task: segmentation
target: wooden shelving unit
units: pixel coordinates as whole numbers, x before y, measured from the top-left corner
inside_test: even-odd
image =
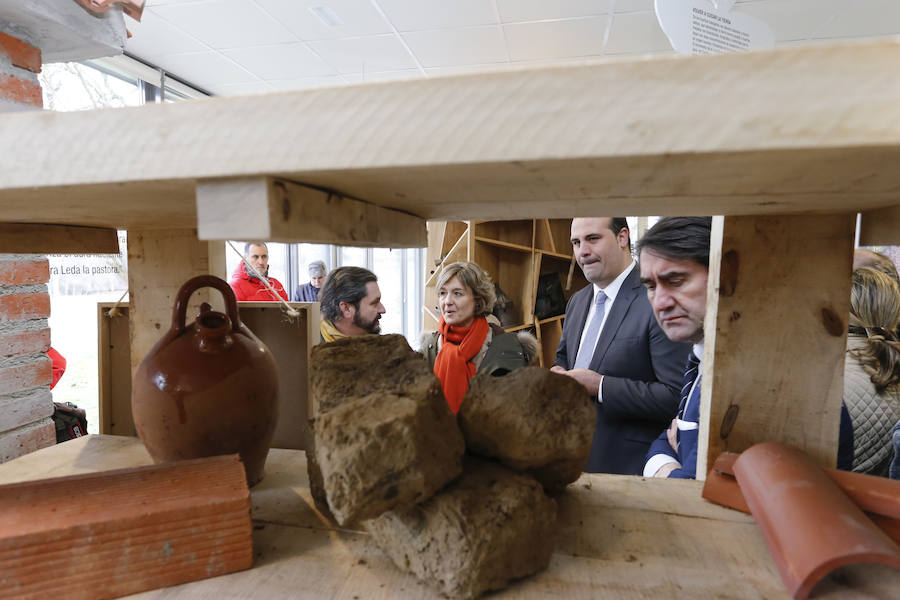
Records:
[[[566,299],[588,283],[572,260],[569,238],[570,219],[526,219],[510,221],[467,221],[433,222],[429,224],[424,316],[426,329],[436,329],[440,316],[436,284],[442,267],[457,260],[469,260],[480,265],[513,301],[515,318],[504,328],[510,332],[531,328],[541,345],[540,365],[547,367],[552,365],[562,332],[564,315],[557,315],[538,320],[534,313],[539,277],[549,273],[556,273],[560,278]]]

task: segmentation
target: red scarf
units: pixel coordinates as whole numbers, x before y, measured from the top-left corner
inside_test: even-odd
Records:
[[[485,317],[478,317],[467,327],[459,327],[447,325],[442,317],[439,324],[439,331],[442,341],[441,349],[436,358],[434,366],[434,372],[440,380],[447,403],[454,414],[458,413],[463,398],[468,388],[469,380],[476,374],[476,367],[471,361],[481,350],[489,330],[489,325]]]

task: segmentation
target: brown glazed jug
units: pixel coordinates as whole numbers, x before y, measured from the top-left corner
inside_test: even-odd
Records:
[[[269,349],[241,322],[234,293],[225,280],[209,275],[193,277],[180,288],[175,301],[171,328],[155,345],[139,365],[132,385],[132,410],[137,432],[155,463],[235,453],[240,453],[250,486],[260,481],[277,420],[277,398],[278,376],[275,361]],[[195,322],[186,327],[185,319],[187,303],[192,293],[203,287],[212,287],[222,292],[228,315],[210,310],[209,304],[203,303]]]

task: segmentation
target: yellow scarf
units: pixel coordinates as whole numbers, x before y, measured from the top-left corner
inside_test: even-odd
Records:
[[[349,337],[338,330],[330,321],[323,319],[320,326],[320,332],[322,337],[325,342],[331,342],[348,337]]]

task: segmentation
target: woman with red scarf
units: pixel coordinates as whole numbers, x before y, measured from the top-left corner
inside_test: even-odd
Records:
[[[441,383],[448,405],[454,413],[458,412],[472,377],[483,372],[498,375],[529,364],[536,358],[539,348],[537,340],[526,331],[515,334],[505,333],[491,313],[496,299],[494,288],[489,276],[475,263],[461,261],[447,265],[442,271],[437,283],[441,317],[438,331],[425,335],[421,344],[422,351]]]

